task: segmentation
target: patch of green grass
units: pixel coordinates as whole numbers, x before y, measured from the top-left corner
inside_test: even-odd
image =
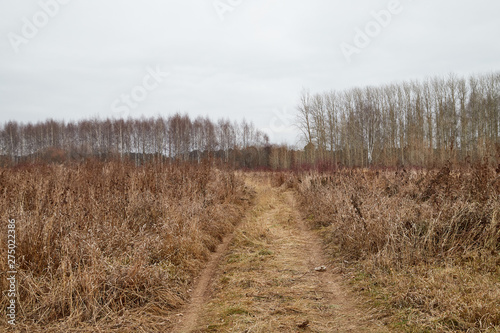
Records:
[[[241,255],[239,254],[233,254],[229,255],[229,256],[227,260],[227,263],[234,263],[241,262],[242,260]]]
[[[226,324],[211,324],[207,326],[207,328],[202,332],[219,332],[222,327],[226,326]]]
[[[452,330],[464,331],[468,328],[464,324],[463,322],[459,321],[459,319],[448,316],[446,317],[441,319],[438,321],[446,327]]]
[[[244,280],[243,280],[238,284],[241,288],[246,289],[253,288],[255,285],[255,281],[247,279],[246,279]]]
[[[262,256],[272,255],[273,253],[273,252],[267,249],[263,249],[259,251],[258,254]]]
[[[228,284],[230,280],[231,279],[227,276],[223,276],[220,280],[220,283],[223,284]]]
[[[242,315],[250,315],[250,313],[246,310],[242,308],[238,307],[230,307],[224,312],[225,316]]]

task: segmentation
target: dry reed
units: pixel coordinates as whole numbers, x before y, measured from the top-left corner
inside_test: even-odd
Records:
[[[344,272],[354,283],[355,287],[361,290],[384,309],[396,326],[401,326],[410,331],[492,331],[500,329],[500,175],[486,164],[480,164],[466,169],[454,169],[449,165],[437,171],[414,170],[408,171],[345,170],[332,173],[279,174],[274,177],[276,185],[293,187],[298,190],[304,215],[313,227],[322,229],[330,252]]]
[[[32,332],[40,330],[67,331],[78,328],[82,330],[134,331],[140,326],[143,331],[165,330],[170,324],[157,319],[182,305],[188,297],[187,290],[210,253],[240,218],[249,196],[242,182],[231,172],[214,168],[207,162],[200,165],[180,164],[148,164],[140,168],[128,163],[88,161],[82,164],[24,166],[13,169],[0,169],[0,221],[17,220],[18,301],[18,329]],[[7,260],[6,246],[0,248],[0,271],[7,272]],[[1,290],[7,290],[7,281],[2,275],[0,286]],[[0,305],[4,309],[9,301],[3,294]],[[6,223],[1,223],[0,233],[6,237]],[[1,316],[0,327],[7,327],[6,316]]]

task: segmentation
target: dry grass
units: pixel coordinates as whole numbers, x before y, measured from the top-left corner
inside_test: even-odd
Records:
[[[215,169],[207,163],[197,166],[187,165],[148,165],[141,167],[115,162],[103,163],[91,161],[78,165],[42,165],[0,170],[0,220],[6,222],[10,217],[17,220],[18,299],[17,324],[18,330],[31,332],[40,331],[66,332],[73,331],[165,331],[171,325],[166,315],[184,303],[187,298],[187,290],[209,254],[240,218],[249,198],[244,186],[232,172]],[[0,248],[0,271],[7,272],[6,247]],[[2,273],[0,288],[7,291],[7,282]],[[0,327],[7,327],[6,316],[0,316]],[[3,294],[0,306],[5,309],[8,299]],[[1,223],[0,234],[6,235],[6,223]]]
[[[307,229],[302,223],[293,201],[293,192],[269,188],[269,174],[258,173],[249,176],[249,180],[257,190],[256,203],[237,230],[232,244],[219,270],[219,276],[213,288],[212,297],[206,308],[195,332],[336,332],[388,332],[385,328],[370,322],[371,316],[354,301],[338,284],[337,276],[331,268],[324,272],[315,272],[314,267],[328,263],[323,255],[319,236]]]
[[[331,253],[357,288],[367,294],[390,315],[395,325],[412,332],[485,331],[499,331],[500,324],[500,178],[497,172],[486,165],[478,165],[470,169],[452,170],[449,165],[438,171],[387,171],[347,170],[330,174],[278,175],[275,184],[297,188],[300,195],[303,213],[312,226],[322,229]]]

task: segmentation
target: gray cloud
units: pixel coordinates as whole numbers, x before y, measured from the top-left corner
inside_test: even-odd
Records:
[[[36,121],[50,118],[70,120],[98,116],[103,118],[114,116],[111,105],[116,98],[140,84],[149,67],[160,67],[171,75],[131,112],[132,116],[167,114],[179,111],[191,114],[252,120],[261,128],[276,128],[277,113],[292,113],[300,90],[305,86],[314,91],[349,88],[357,85],[378,84],[450,73],[467,74],[495,70],[500,68],[500,45],[494,40],[500,31],[500,3],[493,1],[460,1],[400,0],[402,11],[398,14],[348,63],[340,48],[341,43],[353,43],[358,27],[361,31],[374,19],[371,13],[387,9],[391,1],[358,0],[349,2],[325,0],[261,0],[243,1],[231,11],[225,12],[222,21],[211,0],[160,1],[114,0],[73,0],[61,6],[58,10],[28,43],[19,45],[19,53],[14,51],[9,40],[10,32],[22,36],[23,18],[30,20],[41,10],[40,3],[49,4],[56,0],[27,1],[3,1],[0,5],[0,120]],[[295,142],[290,131],[274,131],[274,140]]]

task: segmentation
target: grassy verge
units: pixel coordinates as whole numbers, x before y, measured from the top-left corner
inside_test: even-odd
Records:
[[[382,171],[350,170],[329,174],[280,175],[276,177],[277,183],[296,188],[299,194],[303,214],[313,227],[322,229],[325,240],[333,257],[356,289],[368,296],[388,317],[394,327],[410,332],[449,332],[453,331],[474,332],[495,332],[500,330],[500,181],[498,173],[484,165],[479,165],[473,168],[457,170],[446,167],[438,171]]]

